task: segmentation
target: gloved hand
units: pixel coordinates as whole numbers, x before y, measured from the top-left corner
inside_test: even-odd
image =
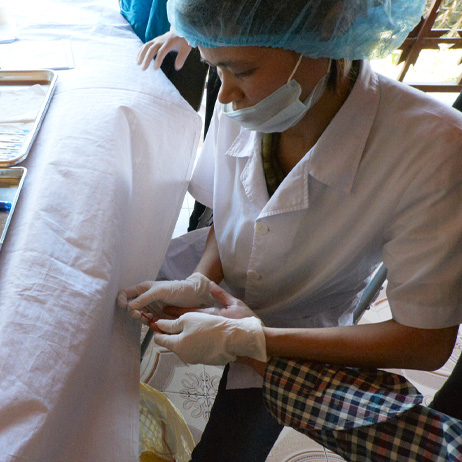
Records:
[[[163,312],[164,306],[175,306],[195,308],[214,306],[214,300],[210,293],[209,285],[210,281],[208,278],[200,273],[194,273],[186,279],[178,281],[147,281],[132,287],[120,291],[118,297],[118,303],[120,307],[126,308],[131,316],[138,319],[142,317],[146,317],[145,321],[151,321],[156,318],[163,318],[167,317]],[[148,316],[143,316],[146,312]]]
[[[146,70],[155,56],[154,69],[159,69],[165,57],[169,52],[174,51],[178,52],[175,62],[175,68],[177,71],[182,68],[192,48],[184,38],[178,36],[171,30],[159,36],[144,44],[140,49],[137,56],[137,64],[142,66],[142,70]]]
[[[223,365],[236,360],[237,355],[253,358],[267,363],[266,342],[261,320],[255,317],[248,317],[240,319],[233,319],[197,312],[189,312],[174,320],[161,319],[156,322],[157,331],[154,336],[155,343],[166,348],[177,354],[182,361],[191,364]],[[159,329],[163,332],[158,334]]]

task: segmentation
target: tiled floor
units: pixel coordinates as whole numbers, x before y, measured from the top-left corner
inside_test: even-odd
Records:
[[[143,359],[141,366],[141,381],[145,382],[154,388],[165,393],[170,400],[182,413],[196,442],[199,440],[208,419],[211,407],[217,392],[219,382],[222,372],[222,368],[212,366],[194,365],[187,366],[174,354],[159,347],[152,342]]]

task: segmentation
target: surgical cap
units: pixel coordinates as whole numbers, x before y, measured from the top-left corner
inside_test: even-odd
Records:
[[[209,48],[228,46],[261,46],[288,49],[313,58],[325,57],[335,59],[369,59],[382,58],[397,48],[404,40],[408,34],[420,21],[425,5],[425,0],[168,0],[167,7],[169,21],[177,34],[185,38],[192,47],[201,46]]]

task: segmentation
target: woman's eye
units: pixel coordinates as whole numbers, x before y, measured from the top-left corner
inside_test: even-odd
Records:
[[[249,76],[253,74],[255,70],[256,69],[251,69],[244,72],[235,73],[234,76],[237,78],[244,78]]]

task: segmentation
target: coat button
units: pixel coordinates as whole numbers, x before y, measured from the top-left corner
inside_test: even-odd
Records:
[[[261,276],[257,271],[253,270],[249,270],[247,273],[247,277],[251,280],[253,280],[255,281],[260,279],[261,277]]]
[[[267,224],[263,222],[260,221],[255,223],[255,230],[257,234],[262,235],[266,234],[267,233],[269,229]]]

